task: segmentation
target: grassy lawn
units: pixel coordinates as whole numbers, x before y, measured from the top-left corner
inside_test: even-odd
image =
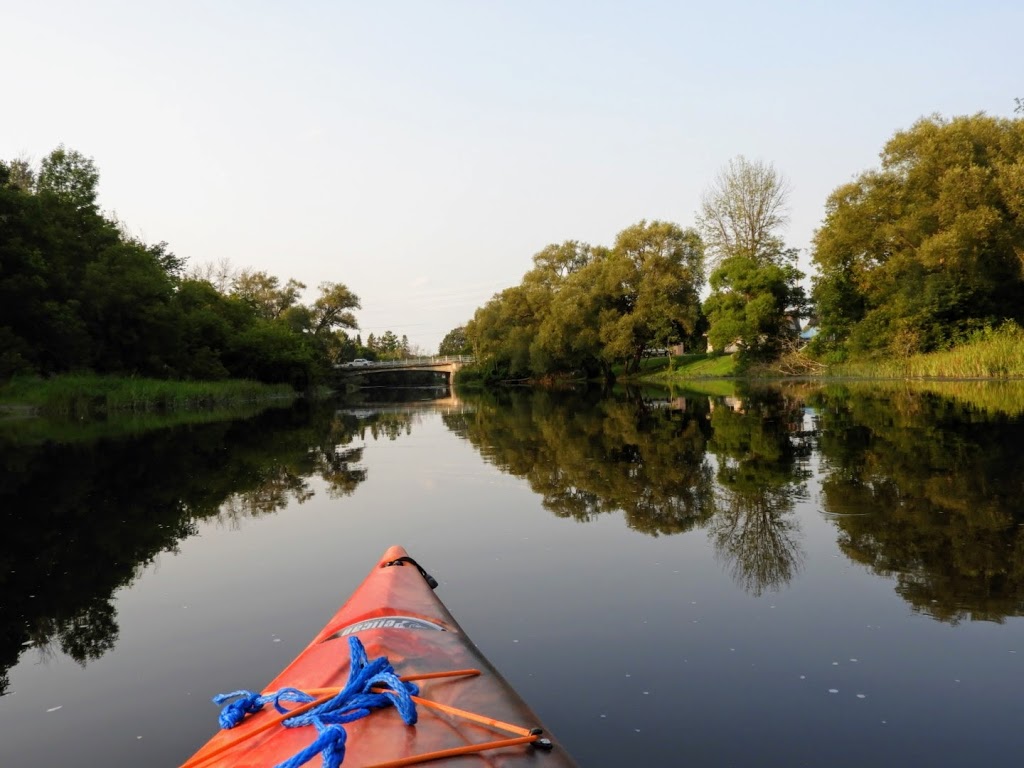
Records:
[[[735,356],[699,353],[672,357],[671,371],[667,358],[650,358],[641,361],[640,376],[645,380],[666,384],[694,379],[732,377],[738,375]]]

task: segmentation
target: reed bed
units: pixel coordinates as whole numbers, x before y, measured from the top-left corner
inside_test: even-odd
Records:
[[[1015,324],[1009,323],[998,328],[978,332],[963,343],[948,350],[893,359],[876,359],[850,362],[829,366],[828,376],[883,378],[1005,379],[1024,378],[1024,330]]]

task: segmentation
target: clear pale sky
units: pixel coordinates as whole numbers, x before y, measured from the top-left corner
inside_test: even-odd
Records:
[[[362,336],[390,329],[428,352],[495,292],[519,282],[533,254],[549,243],[573,239],[610,246],[617,232],[645,217],[692,225],[701,192],[731,156],[771,161],[792,183],[788,244],[807,249],[830,190],[876,164],[884,141],[925,114],[1013,114],[1014,97],[1024,96],[1024,2],[667,2],[529,1],[197,2],[0,0],[0,158],[28,155],[37,161],[61,142],[93,158],[100,170],[100,202],[148,242],[164,241],[193,264],[221,260],[304,282],[312,289],[322,281],[343,282],[360,296]]]

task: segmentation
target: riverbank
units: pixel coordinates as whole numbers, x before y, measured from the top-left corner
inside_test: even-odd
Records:
[[[698,380],[731,379],[787,379],[791,378],[884,380],[925,379],[950,380],[1008,380],[1024,378],[1024,330],[1010,322],[999,328],[978,331],[962,343],[949,349],[919,355],[878,357],[825,364],[797,351],[775,362],[743,365],[735,354],[698,353],[670,357],[644,358],[637,373],[625,376],[619,366],[615,370],[618,383],[646,383],[664,386],[679,386]],[[455,380],[460,389],[471,391],[485,387],[482,370]],[[529,384],[528,380],[508,383]]]
[[[272,400],[292,400],[298,395],[290,386],[283,384],[273,385],[244,380],[210,381],[179,381],[83,374],[70,374],[46,378],[32,377],[16,377],[0,388],[0,413],[15,415],[83,416],[121,413],[125,414],[193,410],[207,410],[245,403]]]
[[[641,360],[639,370],[630,376],[623,373],[623,366],[616,366],[612,368],[617,384],[653,383],[663,385],[698,379],[715,379],[734,378],[741,375],[735,354],[695,353],[681,356],[645,358]],[[580,386],[601,382],[599,380],[588,380],[581,375],[574,377],[569,375],[561,376],[552,375],[539,379],[524,378],[502,381],[498,386],[544,386],[550,388]],[[484,368],[476,366],[466,366],[456,374],[454,383],[459,392],[478,392],[488,389],[488,374]]]
[[[686,355],[672,358],[671,363],[665,358],[655,358],[643,361],[639,375],[643,381],[664,384],[678,384],[691,379],[737,377],[754,379],[771,378],[856,379],[900,379],[1003,380],[1024,378],[1024,330],[1011,322],[997,328],[978,331],[963,342],[949,349],[916,355],[876,357],[825,364],[808,357],[802,352],[795,352],[775,362],[742,366],[734,355]]]

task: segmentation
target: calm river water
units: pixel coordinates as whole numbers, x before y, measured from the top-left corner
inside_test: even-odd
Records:
[[[14,421],[0,426],[0,765],[176,766],[216,729],[215,693],[262,686],[302,649],[391,543],[404,545],[440,581],[439,594],[466,630],[583,766],[947,766],[1011,764],[1024,752],[1024,387],[1017,385],[821,387],[808,384],[709,395],[680,392],[599,396],[523,392],[420,404],[302,405],[245,419],[144,430],[142,424],[45,425]]]

